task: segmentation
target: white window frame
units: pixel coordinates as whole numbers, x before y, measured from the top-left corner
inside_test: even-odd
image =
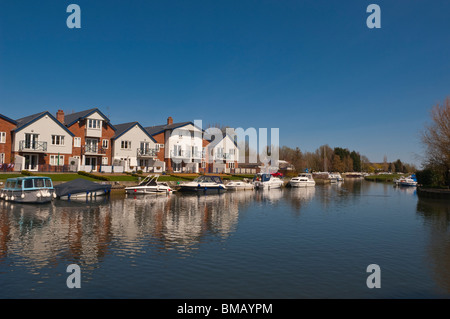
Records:
[[[109,147],[109,140],[107,139],[103,139],[102,142],[102,148],[104,149],[108,149]]]
[[[126,150],[130,150],[131,148],[131,141],[127,140],[122,140],[121,143],[121,149]]]
[[[0,143],[6,143],[6,132],[0,132]]]
[[[5,157],[6,159],[5,154],[6,153],[0,153],[0,164],[4,164],[5,162]]]
[[[74,137],[74,147],[81,147],[81,137]]]
[[[108,157],[102,157],[102,165],[108,165]]]
[[[51,145],[58,146],[64,146],[64,135],[51,135]]]
[[[50,165],[54,166],[58,166],[58,155],[50,155]],[[64,155],[59,155],[59,166],[63,166],[64,164]]]
[[[100,130],[102,127],[102,121],[97,119],[88,119],[87,126],[90,129],[96,129]]]

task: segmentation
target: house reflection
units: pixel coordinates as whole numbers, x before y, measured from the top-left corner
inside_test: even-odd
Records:
[[[112,252],[124,255],[152,250],[158,253],[179,252],[185,255],[198,245],[213,238],[225,241],[236,229],[240,210],[253,201],[254,192],[231,192],[220,195],[194,196],[173,194],[169,196],[147,196],[112,198],[106,198],[95,201],[57,201],[47,205],[19,205],[1,201],[0,209],[0,262],[10,256],[20,256],[24,263],[30,266],[39,268],[68,262],[94,266],[107,255]]]

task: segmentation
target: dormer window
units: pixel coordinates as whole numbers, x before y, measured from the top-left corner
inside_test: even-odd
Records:
[[[102,125],[102,121],[101,120],[93,119],[88,119],[87,122],[87,127],[91,129],[101,129]]]

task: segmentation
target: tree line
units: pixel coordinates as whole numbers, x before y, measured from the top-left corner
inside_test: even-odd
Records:
[[[332,148],[328,145],[322,145],[313,152],[302,152],[299,147],[292,148],[287,146],[280,147],[279,154],[279,158],[288,162],[294,166],[296,171],[305,171],[306,169],[315,171],[350,172],[367,172],[371,173],[380,172],[403,173],[413,172],[417,169],[413,164],[403,163],[399,158],[394,162],[388,162],[385,155],[383,163],[373,163],[365,156],[354,150],[350,151],[349,149],[341,147]]]

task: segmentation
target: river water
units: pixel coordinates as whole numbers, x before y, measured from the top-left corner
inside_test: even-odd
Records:
[[[450,202],[419,199],[413,188],[397,188],[390,184],[347,180],[337,185],[318,185],[314,188],[287,188],[279,190],[230,192],[219,195],[196,196],[179,194],[130,197],[120,194],[92,201],[55,201],[51,204],[27,205],[0,201],[0,298],[276,298],[450,298]],[[81,288],[68,289],[66,282],[71,273],[66,270],[71,263],[80,266]],[[381,288],[368,288],[366,282],[370,274],[366,268],[372,264],[378,265]]]

